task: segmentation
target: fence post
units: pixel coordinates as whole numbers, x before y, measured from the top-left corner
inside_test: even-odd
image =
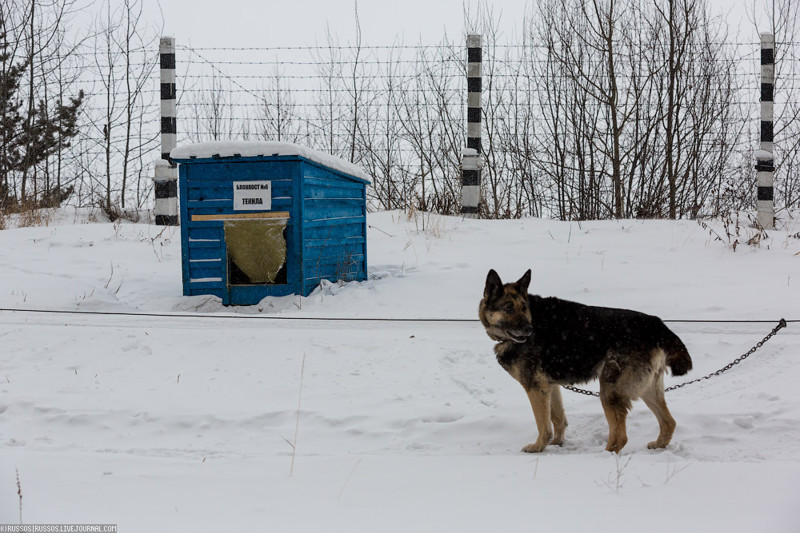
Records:
[[[461,212],[464,217],[479,218],[480,210],[480,191],[482,160],[481,155],[481,102],[482,80],[482,36],[478,34],[469,34],[467,38],[467,147],[462,154],[462,203]]]
[[[773,113],[774,105],[774,76],[775,72],[774,63],[774,34],[761,33],[761,96],[760,149],[756,152],[757,188],[757,221],[762,229],[774,229],[774,190],[773,186],[774,176]]]
[[[175,39],[171,37],[161,37],[159,51],[160,58],[161,138],[161,160],[155,165],[155,204],[154,209],[155,221],[156,225],[179,225],[177,198],[177,166],[170,158],[170,154],[176,145],[177,130],[176,123],[176,80]]]

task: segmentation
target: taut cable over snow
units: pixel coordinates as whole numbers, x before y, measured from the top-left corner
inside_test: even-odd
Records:
[[[58,314],[100,316],[144,317],[165,318],[237,319],[304,321],[366,322],[453,323],[467,323],[480,322],[476,319],[442,318],[420,318],[390,317],[386,318],[374,317],[314,317],[306,316],[298,317],[267,315],[230,315],[154,313],[112,312],[10,308],[0,308],[0,312],[17,313]],[[781,318],[773,329],[760,341],[749,350],[724,367],[705,376],[686,382],[666,388],[666,392],[718,376],[740,363],[759,349],[782,329],[790,323],[798,323],[800,319],[788,319]],[[681,323],[747,323],[751,324],[762,323],[773,323],[773,320],[709,319],[671,319],[662,322]],[[562,387],[576,393],[597,397],[600,393],[566,385]]]
[[[0,308],[0,312],[17,313],[57,314],[99,316],[149,317],[164,318],[236,319],[303,321],[372,322],[461,323],[478,323],[480,319],[464,318],[450,318],[432,317],[424,318],[396,317],[347,317],[325,316],[295,316],[255,314],[251,315],[239,314],[225,314],[167,313],[103,311],[65,310],[34,308]],[[755,319],[751,320],[737,319],[663,319],[664,323],[754,324],[765,323],[775,323],[775,319]],[[799,323],[800,319],[782,319],[778,320],[784,327],[790,323]]]

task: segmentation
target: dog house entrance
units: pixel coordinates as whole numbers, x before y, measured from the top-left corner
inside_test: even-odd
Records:
[[[286,232],[287,218],[271,218],[269,219],[229,220],[224,221],[224,228],[228,262],[228,285],[278,285],[287,283],[287,249]]]

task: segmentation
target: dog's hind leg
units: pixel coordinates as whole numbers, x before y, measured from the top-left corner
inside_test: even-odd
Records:
[[[551,385],[551,417],[554,429],[554,435],[551,444],[562,446],[564,441],[564,434],[568,424],[563,405],[561,393],[561,387],[557,385]]]
[[[676,422],[668,409],[664,396],[663,375],[663,370],[653,381],[652,385],[642,394],[642,399],[658,420],[660,431],[657,439],[648,444],[648,449],[665,448],[670,442],[676,426]]]
[[[606,450],[619,453],[627,442],[626,423],[627,414],[631,407],[631,401],[632,393],[630,384],[636,377],[619,362],[628,358],[611,352],[607,357],[600,372],[599,381],[600,389],[599,393],[602,405],[609,427],[609,434]]]
[[[609,436],[606,451],[615,452],[619,453],[627,442],[626,423],[627,413],[631,406],[630,400],[614,391],[604,391],[601,382],[601,392],[600,390],[601,401],[609,427]]]
[[[521,451],[528,453],[537,453],[543,451],[545,447],[549,444],[553,436],[551,416],[551,386],[534,386],[526,391],[532,407],[539,434],[536,442],[526,445]]]

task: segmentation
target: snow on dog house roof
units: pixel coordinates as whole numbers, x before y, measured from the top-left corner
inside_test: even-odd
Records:
[[[175,160],[211,159],[284,156],[298,156],[356,178],[369,182],[371,178],[358,166],[338,157],[316,150],[289,142],[263,141],[212,141],[206,142],[182,145],[171,151],[170,157]]]

